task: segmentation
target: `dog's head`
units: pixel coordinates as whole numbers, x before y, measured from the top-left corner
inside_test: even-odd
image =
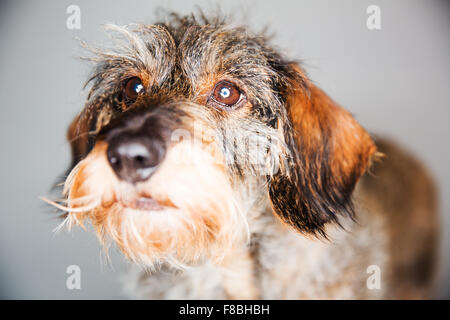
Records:
[[[94,50],[96,66],[90,80],[91,88],[85,108],[72,123],[68,133],[73,155],[73,167],[65,183],[67,222],[82,224],[85,218],[89,218],[102,240],[113,239],[128,257],[149,266],[162,261],[177,265],[195,262],[205,257],[220,259],[230,250],[245,244],[253,228],[248,223],[251,215],[270,210],[284,222],[304,233],[325,235],[325,224],[338,221],[340,216],[352,216],[351,194],[358,180],[365,170],[375,149],[372,140],[347,111],[340,107],[309,81],[298,65],[287,60],[271,48],[263,36],[253,35],[243,28],[231,28],[218,21],[197,22],[194,18],[175,18],[171,24],[110,26],[117,41],[110,51]]]

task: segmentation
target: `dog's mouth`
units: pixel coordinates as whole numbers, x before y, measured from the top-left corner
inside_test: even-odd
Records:
[[[148,195],[140,195],[134,199],[128,200],[120,200],[120,204],[125,208],[142,211],[161,211],[168,208],[176,208],[174,204],[168,200],[161,201],[163,200],[157,200]]]

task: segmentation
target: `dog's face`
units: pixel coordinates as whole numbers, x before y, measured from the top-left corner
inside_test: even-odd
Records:
[[[231,250],[245,245],[252,230],[248,217],[264,210],[271,210],[284,222],[305,233],[324,234],[324,226],[331,221],[337,222],[340,215],[352,215],[350,198],[355,184],[364,171],[375,148],[369,136],[346,111],[340,108],[306,78],[298,66],[287,61],[270,47],[262,36],[251,36],[245,29],[229,28],[220,23],[200,23],[188,18],[179,18],[170,25],[136,25],[124,27],[111,26],[118,41],[112,51],[95,51],[96,66],[91,79],[92,86],[85,108],[70,126],[68,135],[73,151],[73,168],[66,181],[65,190],[69,224],[80,223],[89,218],[102,240],[113,239],[129,258],[148,266],[163,262],[178,266],[194,263],[205,257],[221,259]]]

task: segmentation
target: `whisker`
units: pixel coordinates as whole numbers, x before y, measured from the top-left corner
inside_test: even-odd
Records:
[[[77,208],[73,208],[62,205],[52,200],[48,199],[44,197],[40,197],[40,199],[57,208],[63,211],[71,213],[82,213],[90,211],[94,209],[99,205],[98,203],[94,203],[89,206]]]
[[[60,233],[63,228],[66,224],[69,224],[68,228],[70,229],[71,227],[72,222],[68,220],[70,220],[72,219],[68,217],[64,219],[59,225],[55,227],[52,231],[55,234]]]

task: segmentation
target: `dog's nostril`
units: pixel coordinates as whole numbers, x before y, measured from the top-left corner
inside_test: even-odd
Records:
[[[129,139],[122,139],[118,142],[111,142],[107,154],[111,166],[119,178],[122,180],[134,183],[148,179],[155,170],[156,166],[160,163],[164,154],[164,146],[160,142],[152,140],[145,141],[141,141],[137,138],[131,138]]]
[[[146,158],[143,156],[139,155],[135,157],[135,161],[139,164],[141,164],[141,165],[145,163]]]

